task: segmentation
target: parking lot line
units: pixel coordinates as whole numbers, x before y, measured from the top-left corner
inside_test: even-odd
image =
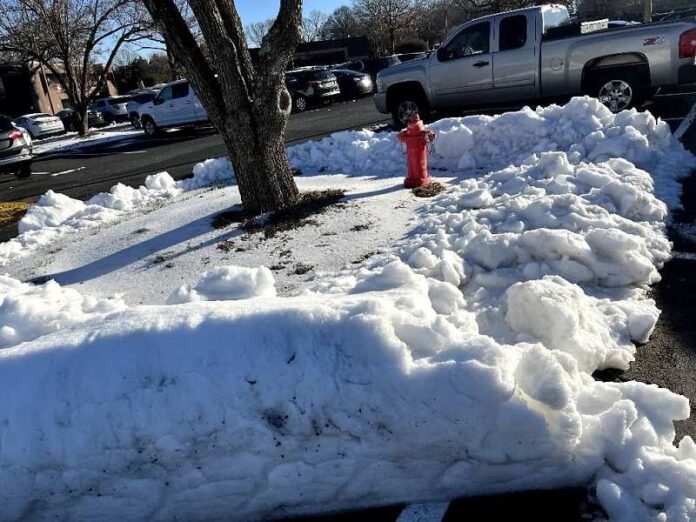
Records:
[[[696,95],[696,92],[686,92],[684,93],[678,93],[658,94],[654,95],[654,97],[666,97],[683,96]]]
[[[674,134],[677,139],[681,139],[694,122],[696,119],[696,104],[695,102],[689,113],[681,124],[678,128],[674,133]]]
[[[449,507],[449,502],[438,502],[440,503],[417,504],[412,504],[406,507],[399,517],[396,522],[441,522],[443,519]]]

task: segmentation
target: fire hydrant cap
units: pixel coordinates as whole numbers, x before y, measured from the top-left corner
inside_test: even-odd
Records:
[[[411,115],[408,125],[408,130],[412,133],[418,131],[422,131],[424,128],[424,124],[419,115],[419,113],[415,112]]]

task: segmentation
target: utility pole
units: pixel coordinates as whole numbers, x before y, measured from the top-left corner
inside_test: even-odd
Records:
[[[643,18],[643,23],[650,23],[652,20],[652,16],[653,0],[643,0],[644,13]]]

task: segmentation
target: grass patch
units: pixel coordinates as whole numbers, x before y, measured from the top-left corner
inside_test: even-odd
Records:
[[[445,186],[438,182],[431,182],[430,184],[423,186],[414,188],[412,191],[415,196],[425,198],[433,197],[438,194],[442,192],[445,188]]]
[[[213,217],[212,226],[216,229],[225,228],[235,223],[239,223],[241,229],[249,233],[258,233],[263,232],[266,239],[274,237],[277,233],[290,230],[309,225],[319,226],[319,222],[311,217],[322,213],[332,206],[343,205],[342,201],[346,191],[333,189],[329,190],[308,192],[300,194],[298,203],[287,208],[259,216],[251,216],[240,207],[235,208],[218,214]]]
[[[0,226],[8,226],[17,223],[24,215],[30,206],[28,203],[20,202],[0,202]]]

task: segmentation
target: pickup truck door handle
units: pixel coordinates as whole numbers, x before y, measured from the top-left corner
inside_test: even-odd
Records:
[[[490,62],[488,61],[479,61],[475,63],[472,65],[475,67],[484,67],[490,65]]]

